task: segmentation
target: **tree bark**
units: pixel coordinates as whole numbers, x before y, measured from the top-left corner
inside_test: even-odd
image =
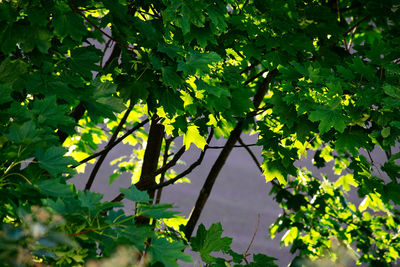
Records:
[[[158,117],[152,119],[149,132],[146,149],[145,152],[142,167],[140,178],[138,183],[136,183],[136,187],[140,190],[145,190],[149,187],[148,193],[150,198],[154,198],[154,189],[150,189],[156,185],[155,176],[156,178],[155,172],[158,166],[158,162],[161,150],[162,142],[164,135],[164,125],[160,124],[160,120]]]

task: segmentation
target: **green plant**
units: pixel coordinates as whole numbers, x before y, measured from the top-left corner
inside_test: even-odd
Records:
[[[119,0],[51,0],[35,1],[0,1],[0,181],[1,257],[7,265],[31,265],[39,263],[54,265],[110,264],[121,255],[132,255],[122,265],[178,266],[177,260],[192,261],[191,257],[181,251],[189,244],[208,266],[274,266],[274,258],[255,254],[253,263],[230,249],[230,238],[221,238],[222,228],[218,223],[207,229],[200,225],[196,236],[191,238],[199,217],[221,169],[236,143],[246,148],[273,188],[272,193],[285,211],[270,228],[271,234],[286,231],[282,242],[299,255],[292,264],[303,265],[304,260],[326,258],[339,262],[338,248],[347,248],[352,259],[378,266],[393,264],[399,257],[399,155],[392,152],[399,139],[400,123],[397,115],[400,107],[399,66],[399,6],[397,1],[273,1]],[[162,188],[181,181],[202,162],[212,136],[227,139],[203,186],[190,218],[179,217],[170,204],[159,203]],[[123,172],[132,172],[132,187],[123,189],[113,201],[102,201],[103,195],[89,191],[109,150],[122,141],[135,146],[131,156],[118,159],[110,184]],[[316,178],[305,169],[296,168],[294,162],[314,151],[314,164],[320,168],[332,160],[339,178],[336,182]],[[172,169],[192,143],[203,150],[198,159],[180,174]],[[257,132],[265,161],[259,164],[250,149],[240,138],[241,132]],[[87,162],[96,162],[83,191],[66,182],[78,171],[83,172]],[[377,165],[369,154],[377,146],[388,156],[383,166]],[[355,189],[364,200],[359,207],[347,200],[345,193]],[[126,214],[120,201],[130,199],[135,214]],[[184,135],[184,146],[174,148],[174,138]],[[213,251],[221,251],[231,258],[225,259],[209,256]],[[104,141],[108,143],[101,151],[98,145]],[[40,234],[31,229],[34,225],[40,228]]]

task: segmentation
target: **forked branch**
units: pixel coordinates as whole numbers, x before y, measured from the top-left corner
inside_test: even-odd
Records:
[[[159,189],[174,183],[180,179],[184,177],[190,173],[197,167],[201,164],[204,158],[206,152],[209,147],[206,145],[203,150],[200,154],[198,159],[193,163],[185,170],[172,179],[169,180],[156,185],[152,188],[150,189]],[[207,139],[207,144],[209,144],[210,143],[213,136],[214,130],[212,127],[211,130]]]

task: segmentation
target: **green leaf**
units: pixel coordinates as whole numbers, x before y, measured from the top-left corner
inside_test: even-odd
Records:
[[[149,252],[152,256],[151,259],[151,263],[161,262],[163,266],[168,267],[179,267],[179,264],[177,263],[177,259],[186,262],[193,262],[192,256],[182,253],[183,249],[186,247],[183,243],[179,241],[175,241],[171,242],[162,238],[152,240],[151,244],[149,248]]]
[[[133,185],[129,188],[120,188],[120,191],[123,195],[124,193],[124,198],[136,202],[144,202],[146,203],[150,201],[150,198],[147,192],[145,191],[141,191],[134,185]]]
[[[102,116],[109,118],[115,118],[114,112],[119,113],[126,109],[125,105],[123,103],[122,99],[118,98],[116,95],[117,86],[113,83],[109,81],[102,81],[98,78],[92,82],[91,93],[86,99],[83,99],[83,103],[86,107],[90,115],[95,117]]]
[[[210,65],[221,60],[221,58],[216,52],[202,53],[195,51],[194,51],[188,55],[190,56],[187,56],[185,61],[180,61],[177,68],[178,71],[183,71],[185,74],[192,75],[196,74],[197,72],[202,73],[208,73],[209,71],[209,65]]]
[[[74,120],[69,116],[67,116],[68,111],[68,107],[65,105],[61,105],[57,104],[56,100],[56,96],[49,96],[42,100],[38,100],[34,101],[34,105],[32,111],[32,113],[36,116],[39,123],[47,125],[56,128],[60,125],[67,126],[74,126]]]
[[[72,157],[65,157],[64,154],[68,151],[62,147],[50,147],[48,150],[38,149],[35,155],[40,167],[44,169],[50,173],[50,174],[55,176],[59,174],[66,173],[71,173],[74,171],[67,166],[78,164]]]
[[[207,143],[204,137],[200,135],[199,131],[197,126],[193,125],[187,127],[187,131],[184,136],[184,144],[187,151],[190,147],[192,143],[196,145],[199,148],[203,150],[205,146]]]
[[[13,60],[8,57],[2,61],[0,65],[0,83],[14,82],[22,75],[27,73],[28,68],[28,64],[25,62],[19,59]]]
[[[96,212],[96,208],[101,204],[101,200],[103,199],[103,194],[87,191],[78,191],[78,198],[81,203],[82,207],[84,207],[88,208],[89,212]]]
[[[39,188],[42,193],[48,196],[59,197],[65,198],[68,197],[72,197],[74,193],[74,186],[71,184],[66,184],[59,179],[48,179],[46,180],[37,182],[36,186]]]
[[[294,241],[298,236],[298,228],[296,227],[291,227],[290,229],[286,231],[286,232],[282,238],[281,241],[287,246],[292,243],[294,242]]]
[[[183,1],[181,9],[182,9],[182,15],[178,20],[180,23],[181,29],[182,27],[183,34],[186,34],[190,32],[190,25],[192,24],[198,27],[203,27],[206,19],[203,13],[203,8],[205,8],[206,3],[202,1],[194,0]]]
[[[147,217],[155,219],[167,218],[171,218],[175,217],[176,214],[179,214],[179,212],[171,210],[169,209],[173,207],[173,205],[169,204],[156,204],[154,205],[141,203],[137,205],[137,215],[141,215]]]
[[[125,227],[124,227],[122,231],[122,236],[127,239],[139,249],[144,250],[146,246],[146,242],[149,238],[153,239],[157,238],[152,227],[149,225],[129,225]],[[116,220],[122,216],[123,212],[120,216],[110,222],[111,225],[115,224]],[[131,219],[130,222],[132,221]]]
[[[221,237],[223,231],[222,227],[220,223],[216,223],[211,225],[207,231],[203,224],[200,224],[197,231],[196,236],[191,238],[191,245],[193,250],[199,252],[201,257],[203,261],[207,263],[211,263],[215,258],[209,253],[218,251],[227,252],[230,248],[231,242],[232,244],[232,239],[228,237]]]
[[[77,14],[71,13],[72,12],[68,12],[64,13],[63,11],[55,13],[52,22],[53,27],[56,34],[63,38],[67,36],[71,36],[71,38],[77,41],[81,41],[83,36],[86,32],[86,29],[84,25],[81,17]]]
[[[0,83],[0,90],[2,93],[0,95],[0,105],[1,105],[8,102],[12,101],[14,99],[11,96],[12,90],[13,92],[12,83]]]
[[[392,127],[386,127],[381,130],[381,134],[383,138],[386,138],[390,136],[391,128]]]
[[[321,134],[328,132],[332,127],[336,129],[338,131],[342,133],[345,130],[346,126],[346,117],[344,116],[340,110],[329,108],[331,107],[322,106],[315,110],[310,112],[309,119],[314,122],[319,121],[320,121],[319,127],[318,128]]]
[[[8,139],[17,143],[31,144],[37,142],[41,141],[40,135],[42,132],[36,126],[32,121],[29,121],[22,124],[23,125],[16,124],[12,124],[10,128],[9,129],[9,133],[5,135]]]
[[[357,182],[354,179],[354,175],[352,174],[348,174],[341,176],[335,183],[335,187],[337,187],[342,186],[344,190],[349,191],[350,189],[350,185],[351,185],[355,187],[359,187],[358,186]]]
[[[367,133],[362,129],[358,129],[355,127],[352,129],[346,129],[343,133],[338,135],[336,142],[334,143],[336,151],[339,153],[345,153],[348,151],[354,155],[358,155],[359,151],[358,153],[359,148],[363,147],[367,149],[373,149],[373,147],[368,144],[370,138],[369,138]]]
[[[392,182],[388,184],[387,184],[384,189],[385,194],[384,198],[392,200],[396,205],[399,205],[400,203],[400,193],[399,195],[400,188],[400,184],[394,183],[396,182]]]
[[[100,67],[97,63],[101,61],[101,59],[98,54],[98,50],[92,46],[87,47],[79,47],[71,50],[71,57],[67,59],[70,68],[75,72],[81,75],[88,80],[92,80],[92,75],[93,77],[92,71],[101,71]]]
[[[263,173],[266,179],[266,182],[272,181],[276,177],[281,185],[285,185],[287,183],[286,178],[283,174],[284,167],[278,162],[280,161],[274,161],[270,162],[265,162],[262,167],[263,167],[264,171]]]
[[[387,84],[383,86],[383,89],[386,94],[397,99],[400,99],[400,88],[398,87],[393,86],[389,84]]]
[[[266,256],[268,255],[260,254],[254,254],[253,257],[253,262],[248,266],[255,267],[262,267],[266,266],[271,267],[278,267],[278,265],[273,262],[277,260],[277,258]]]
[[[166,67],[162,67],[162,75],[164,84],[169,85],[173,88],[175,89],[179,87],[182,83],[182,80],[180,76],[176,73],[176,69],[170,66],[164,66]]]
[[[195,84],[197,88],[198,91],[204,90],[209,94],[214,95],[217,97],[226,96],[230,96],[230,94],[228,90],[222,86],[215,86],[208,83],[200,79],[195,80]]]

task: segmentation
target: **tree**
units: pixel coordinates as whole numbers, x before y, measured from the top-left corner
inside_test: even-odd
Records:
[[[343,261],[340,249],[347,248],[352,259],[378,266],[390,265],[398,260],[400,247],[399,228],[399,153],[393,152],[400,135],[400,95],[399,6],[397,1],[270,1],[252,0],[224,1],[168,0],[148,1],[104,0],[100,1],[52,0],[32,1],[0,1],[0,124],[0,178],[1,194],[0,217],[3,223],[0,241],[3,263],[10,265],[31,265],[35,262],[56,265],[104,264],[117,260],[117,265],[178,266],[177,260],[190,261],[191,257],[181,251],[188,246],[199,252],[205,264],[212,266],[274,266],[274,258],[259,254],[253,256],[253,262],[230,249],[231,238],[221,237],[222,225],[216,224],[207,229],[200,224],[196,236],[192,237],[200,215],[219,173],[232,149],[238,143],[246,148],[273,187],[272,193],[285,211],[270,228],[271,235],[286,231],[282,242],[298,255],[291,265],[300,267],[308,259],[328,258],[339,263]],[[169,209],[173,205],[159,203],[162,188],[182,180],[201,163],[213,135],[227,139],[200,192],[192,214],[187,220]],[[110,184],[123,172],[132,172],[132,187],[122,189],[113,201],[102,201],[102,195],[89,190],[108,152],[122,140],[136,147],[131,156],[119,159],[115,173],[110,178]],[[294,162],[314,152],[314,165],[320,167],[333,160],[339,180],[319,179],[305,169],[295,168]],[[173,168],[192,143],[203,150],[198,159],[181,173],[174,173]],[[240,138],[241,132],[257,131],[264,160],[260,165],[249,148]],[[78,171],[83,171],[86,162],[96,162],[83,191],[66,182]],[[382,166],[376,164],[369,153],[376,147],[384,151],[388,157]],[[356,190],[364,200],[359,206],[346,199],[348,190]],[[135,215],[124,213],[122,199],[135,203]],[[174,148],[174,138],[184,135],[184,147]],[[227,255],[226,259],[210,256],[212,251],[221,251]],[[98,144],[107,141],[105,148],[99,151]]]

